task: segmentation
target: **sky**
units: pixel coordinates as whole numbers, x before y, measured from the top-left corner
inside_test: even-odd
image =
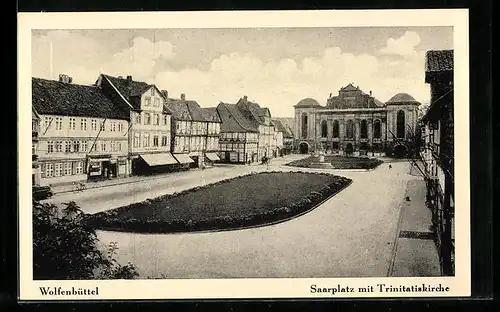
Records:
[[[235,103],[245,95],[252,101],[270,109],[273,117],[293,117],[295,104],[303,98],[312,97],[324,106],[330,93],[336,95],[341,87],[352,83],[367,93],[371,90],[374,97],[385,102],[399,92],[408,93],[422,103],[428,103],[430,98],[429,86],[424,82],[425,51],[431,50],[453,49],[453,27],[352,27],[348,28],[248,28],[226,29],[197,29],[43,30],[32,30],[32,77],[57,80],[59,74],[68,74],[76,84],[93,84],[101,73],[117,76],[132,76],[134,80],[155,84],[161,89],[168,91],[170,97],[178,98],[183,92],[187,99],[195,100],[203,107],[214,107],[221,102]]]

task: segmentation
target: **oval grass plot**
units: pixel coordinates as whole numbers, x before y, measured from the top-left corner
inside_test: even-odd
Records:
[[[374,169],[384,162],[376,158],[365,157],[361,157],[331,156],[324,156],[324,163],[329,163],[332,165],[331,169]],[[286,164],[287,166],[307,168],[318,168],[325,169],[325,167],[321,166],[319,162],[319,157],[311,156],[304,159],[300,159]]]
[[[144,233],[162,233],[234,229],[267,224],[290,218],[309,210],[349,185],[351,180],[347,178],[324,173],[290,172],[265,172],[241,176],[188,190],[170,195],[166,195],[88,216],[90,224],[99,229],[108,230]]]

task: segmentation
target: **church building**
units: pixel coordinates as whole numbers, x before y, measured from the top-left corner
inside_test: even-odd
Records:
[[[400,157],[405,156],[409,148],[409,143],[413,138],[417,126],[418,108],[420,103],[407,93],[398,93],[385,103],[378,100],[373,96],[371,91],[367,94],[351,83],[340,89],[337,96],[330,95],[325,105],[320,105],[315,99],[306,98],[298,102],[295,106],[295,119],[296,145],[301,153],[323,151],[327,153],[338,153],[346,155],[365,155],[369,153],[380,153],[385,152],[390,155]]]

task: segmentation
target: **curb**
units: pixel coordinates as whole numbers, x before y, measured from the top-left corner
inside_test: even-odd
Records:
[[[348,183],[338,190],[317,204],[308,209],[297,214],[284,219],[277,220],[265,223],[234,228],[216,229],[197,231],[182,232],[164,233],[140,233],[134,232],[106,230],[95,229],[102,232],[124,233],[144,235],[179,235],[192,234],[190,235],[213,233],[246,230],[250,229],[270,226],[286,222],[299,217],[308,213],[314,210],[339,193],[345,189],[353,183],[352,178]]]

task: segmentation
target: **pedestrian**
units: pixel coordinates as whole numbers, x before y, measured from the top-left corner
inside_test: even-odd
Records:
[[[392,169],[392,165],[390,163],[389,165],[389,169]]]

